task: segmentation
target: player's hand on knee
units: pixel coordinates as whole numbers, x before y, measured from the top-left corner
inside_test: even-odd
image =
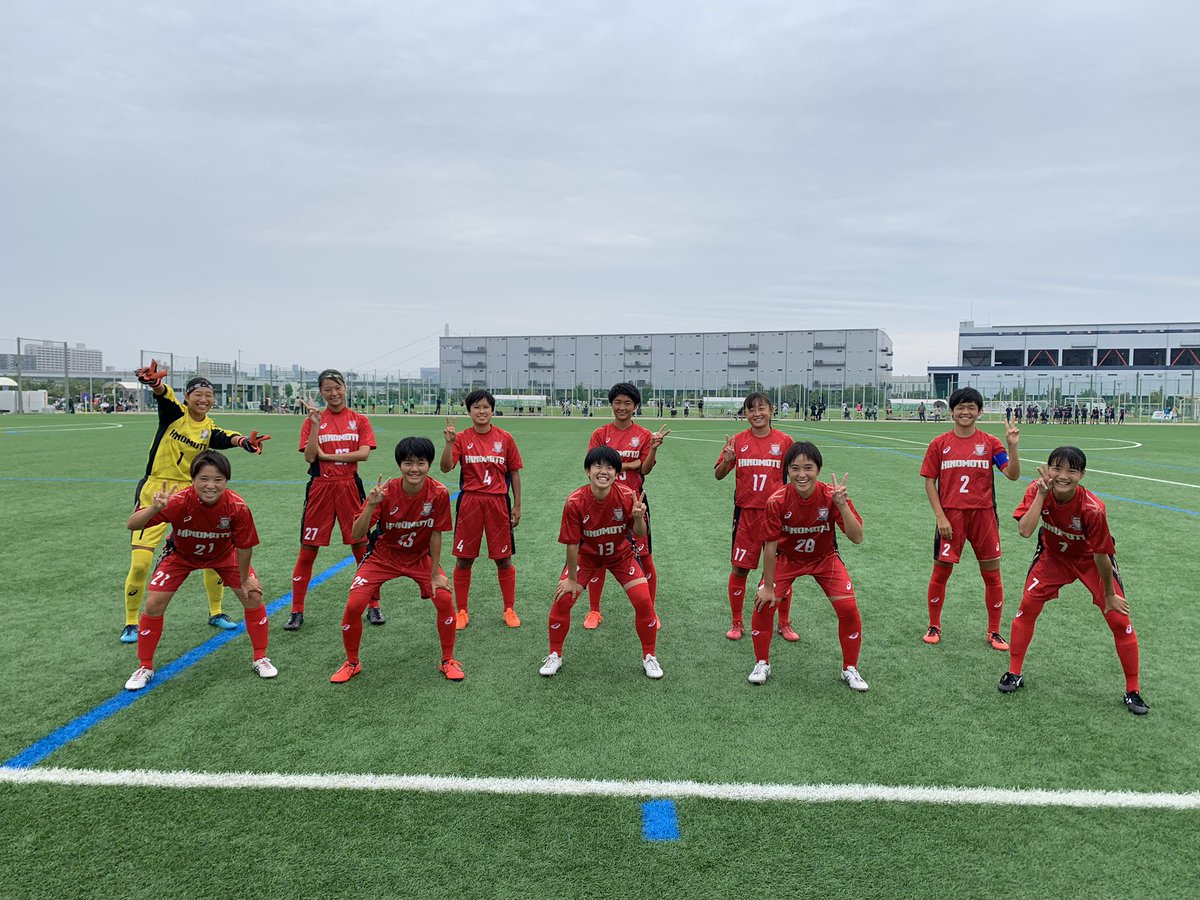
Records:
[[[582,588],[578,583],[567,578],[563,578],[559,582],[555,590],[554,599],[557,600],[569,594],[573,596],[582,593]]]

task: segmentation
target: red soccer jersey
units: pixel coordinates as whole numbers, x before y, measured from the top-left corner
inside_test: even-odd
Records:
[[[943,509],[995,508],[995,498],[992,465],[1004,471],[1008,464],[1008,455],[1001,441],[991,434],[977,430],[970,437],[958,437],[951,431],[936,437],[929,445],[920,470],[921,477],[936,479],[939,497]]]
[[[808,499],[801,498],[793,485],[786,485],[773,493],[767,501],[764,540],[777,542],[777,554],[798,565],[817,565],[826,557],[837,552],[835,525],[845,531],[843,516],[832,499],[833,487],[819,481]],[[861,524],[861,517],[850,502],[849,507],[855,519]]]
[[[401,558],[406,562],[416,562],[429,555],[430,540],[434,532],[446,532],[452,529],[449,495],[447,488],[435,479],[427,477],[420,491],[415,495],[410,496],[404,493],[401,478],[392,479],[384,486],[385,498],[374,510],[370,522],[378,531],[374,547],[375,552]]]
[[[1108,526],[1104,504],[1099,498],[1081,486],[1077,486],[1075,494],[1070,501],[1061,504],[1050,494],[1044,499],[1039,536],[1039,545],[1052,559],[1062,557],[1076,559],[1097,554],[1111,555],[1115,553],[1115,543]],[[1031,506],[1037,491],[1036,483],[1031,482],[1013,516],[1018,521]]]
[[[784,484],[783,457],[794,440],[788,435],[773,429],[764,437],[756,437],[750,428],[734,436],[735,506],[745,508],[765,508],[768,497]],[[717,461],[718,466],[721,459],[720,454]]]
[[[628,534],[633,522],[632,509],[635,499],[634,492],[621,485],[615,483],[604,500],[596,500],[590,484],[578,488],[567,498],[562,515],[559,543],[580,545],[580,556],[603,566],[633,556],[633,545]]]
[[[349,454],[364,446],[376,448],[374,432],[368,417],[345,406],[338,414],[325,409],[320,412],[318,443],[320,451],[329,454]],[[357,475],[357,463],[317,460],[310,465],[309,473],[312,478],[349,478]],[[302,452],[306,449],[312,426],[311,420],[306,416],[301,427],[299,448]]]
[[[460,487],[463,491],[496,494],[506,494],[508,490],[507,475],[524,468],[516,443],[509,433],[493,425],[486,434],[478,434],[473,427],[456,435],[452,448],[452,461],[461,465]]]
[[[623,462],[629,462],[640,459],[644,462],[650,451],[651,431],[638,424],[632,422],[628,428],[622,429],[611,422],[593,431],[588,447],[589,451],[599,446],[607,446],[617,451],[621,456]],[[640,469],[624,470],[619,475],[620,482],[636,493],[641,490],[644,482],[643,474]]]
[[[242,498],[232,490],[225,490],[215,505],[208,506],[201,502],[194,488],[189,486],[173,495],[165,508],[153,516],[145,527],[168,523],[173,526],[171,538],[178,556],[199,568],[211,560],[219,560],[235,548],[246,549],[257,545],[259,540],[250,510]]]

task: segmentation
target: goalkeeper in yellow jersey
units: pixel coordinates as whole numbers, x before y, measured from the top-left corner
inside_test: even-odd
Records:
[[[184,488],[191,484],[190,468],[193,459],[202,451],[240,447],[252,453],[262,454],[262,443],[270,437],[253,431],[249,436],[219,428],[207,414],[216,401],[212,384],[205,377],[194,377],[186,383],[183,403],[163,381],[168,372],[159,368],[156,359],[137,371],[138,380],[152,389],[158,408],[158,427],[151,446],[145,474],[136,487],[135,510],[150,506],[156,491]],[[136,643],[139,611],[153,564],[154,552],[167,530],[165,523],[132,532],[131,562],[125,585],[125,624],[119,640],[124,643]],[[214,570],[205,569],[204,579],[209,602],[209,624],[224,630],[232,630],[237,624],[221,611],[224,586]]]

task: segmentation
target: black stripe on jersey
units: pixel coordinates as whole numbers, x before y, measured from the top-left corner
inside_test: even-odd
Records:
[[[299,527],[300,533],[300,542],[301,546],[305,546],[304,539],[304,532],[307,510],[311,489],[314,482],[310,479],[305,488],[304,501],[302,505]]]
[[[505,498],[508,515],[509,528],[508,528],[510,540],[509,539],[510,557],[516,555],[515,532],[512,523],[512,499],[510,494],[506,493]],[[510,477],[506,474],[506,480]],[[491,549],[489,545],[489,555]]]
[[[742,508],[735,505],[733,512],[731,542],[731,556],[736,549],[736,536],[742,512]]]
[[[184,409],[174,400],[167,399],[167,393],[165,389],[162,395],[155,395],[158,411],[158,426],[151,445],[145,471],[146,479],[151,475],[155,458],[162,440],[170,424],[185,416]],[[140,494],[140,484],[138,489]]]

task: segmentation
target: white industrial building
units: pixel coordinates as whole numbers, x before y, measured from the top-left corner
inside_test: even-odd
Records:
[[[960,323],[956,366],[929,367],[937,396],[944,398],[957,387],[974,386],[989,400],[1023,399],[1051,403],[1080,400],[1116,402],[1141,407],[1188,405],[1196,395],[1196,375],[1200,365],[1200,323],[1161,323],[983,326],[967,321]]]
[[[839,399],[869,390],[881,400],[890,384],[893,352],[891,339],[880,329],[604,335],[450,336],[440,338],[440,384],[457,396],[478,386],[505,393],[524,392],[562,396],[581,387],[591,394],[604,393],[614,383],[627,381],[661,396],[693,397],[739,394],[761,387],[774,395],[820,391]]]

